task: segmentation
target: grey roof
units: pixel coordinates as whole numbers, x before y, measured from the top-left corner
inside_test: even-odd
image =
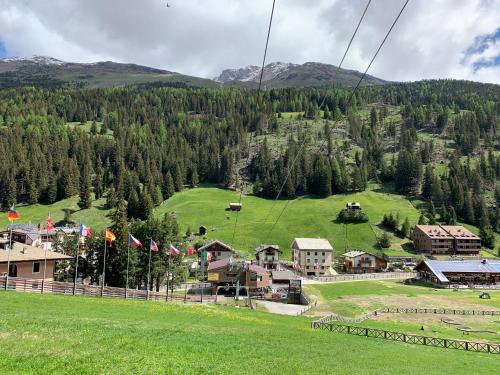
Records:
[[[227,248],[226,252],[227,251],[235,252],[233,248],[230,246],[218,240],[215,240],[199,248],[198,251],[199,253],[212,245],[216,243],[217,243],[226,248]],[[224,251],[223,249],[222,251]]]
[[[286,271],[272,271],[272,278],[278,280],[292,280],[300,278],[297,276],[292,272],[288,270],[284,270]]]
[[[445,273],[451,272],[470,273],[500,273],[500,260],[487,259],[485,263],[483,260],[476,259],[472,260],[448,261],[430,260],[426,260],[423,262],[436,276],[441,282],[450,282],[444,274]]]
[[[343,254],[344,258],[345,257],[353,258],[367,253],[363,251],[358,251],[354,250]]]
[[[332,246],[327,239],[319,238],[296,238],[295,237],[294,242],[299,250],[322,250],[333,251],[333,247]]]

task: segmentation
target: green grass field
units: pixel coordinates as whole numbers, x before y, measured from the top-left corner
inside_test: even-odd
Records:
[[[270,234],[271,227],[287,202],[286,200],[276,202],[253,196],[243,196],[242,200],[243,208],[239,214],[236,234],[233,242],[233,234],[237,213],[226,210],[231,202],[238,202],[239,193],[214,187],[203,187],[187,190],[177,193],[154,211],[157,216],[167,212],[175,212],[183,231],[189,226],[196,232],[201,225],[207,226],[207,237],[213,239],[218,239],[233,245],[240,253],[251,253],[261,243],[278,244],[284,252],[285,258],[289,258],[291,243],[295,237],[325,237],[334,245],[336,254],[341,254],[347,249],[362,249],[378,252],[376,234],[382,233],[377,224],[381,221],[384,214],[389,212],[398,213],[403,221],[406,216],[412,225],[417,223],[419,212],[404,197],[380,190],[374,185],[371,190],[353,194],[336,195],[323,199],[308,197],[302,197],[289,202],[287,208]],[[348,201],[359,201],[371,220],[369,223],[353,224],[346,225],[335,222],[337,214]],[[402,239],[394,236],[391,254],[406,254],[401,246]],[[264,220],[269,213],[268,221]]]
[[[78,206],[79,197],[75,196],[70,198],[59,201],[53,204],[47,205],[38,204],[34,205],[18,205],[16,208],[21,217],[16,223],[25,223],[30,222],[34,224],[45,224],[49,213],[54,222],[56,223],[64,218],[64,209],[70,209],[72,213],[71,217],[74,222],[78,224],[79,222],[84,223],[92,228],[92,230],[100,230],[112,223],[107,216],[109,210],[105,209],[105,199],[103,198],[92,202],[92,207],[89,209],[81,210]],[[5,213],[0,216],[0,228],[5,228],[9,222]]]
[[[155,374],[355,374],[415,374],[419,373],[432,374],[496,374],[499,356],[404,344],[395,342],[311,330],[309,319],[302,317],[289,317],[229,307],[195,306],[81,297],[40,295],[11,292],[0,292],[0,368],[2,374]]]
[[[401,307],[446,308],[476,310],[500,309],[500,291],[488,291],[492,299],[479,299],[480,290],[461,290],[455,293],[453,290],[437,289],[431,287],[415,285],[408,286],[396,281],[356,281],[354,282],[340,282],[324,284],[310,284],[305,286],[308,295],[319,302],[317,308],[310,314],[322,314],[333,312],[341,315],[354,317],[381,307]],[[443,315],[387,314],[380,314],[375,320],[371,319],[363,322],[364,326],[394,330],[410,333],[471,340],[477,339],[500,343],[500,324],[498,316],[477,317],[473,316],[450,316],[464,325],[479,329],[489,329],[497,332],[497,334],[481,333],[470,333],[465,336],[453,326],[441,322]],[[421,325],[428,325],[430,332],[420,332]]]

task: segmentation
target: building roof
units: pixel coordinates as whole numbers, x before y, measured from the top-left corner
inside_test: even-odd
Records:
[[[350,251],[346,253],[343,254],[344,257],[354,258],[361,255],[367,254],[367,253],[363,251],[359,251],[353,250],[355,251]]]
[[[438,239],[453,239],[453,237],[445,230],[440,226],[438,225],[417,225],[414,227],[419,229],[426,234],[429,238]]]
[[[360,207],[361,206],[359,202],[347,202],[347,206],[358,207]]]
[[[490,259],[486,260],[470,259],[469,260],[451,261],[426,260],[417,265],[416,269],[420,269],[424,263],[429,269],[442,282],[449,282],[444,273],[453,273],[457,272],[462,273],[500,273],[500,260]]]
[[[28,245],[17,242],[14,242],[12,248],[10,255],[10,261],[13,262],[38,261],[44,261],[46,252],[47,260],[55,260],[72,259],[72,257],[67,255],[52,251],[48,250],[46,251],[41,248]],[[0,250],[0,263],[7,263],[9,258],[9,250]]]
[[[320,238],[296,238],[295,237],[294,242],[299,250],[318,250],[333,251],[333,247],[332,246],[329,242],[328,240]]]
[[[451,235],[456,238],[481,239],[479,237],[464,227],[463,226],[459,226],[441,225],[441,227]]]
[[[231,261],[232,261],[231,257],[222,259],[209,263],[208,267],[208,271],[214,270],[217,269],[224,267],[227,267],[231,259]]]
[[[273,245],[263,244],[259,246],[255,249],[255,252],[256,254],[261,252],[269,248],[272,248],[281,253],[281,250],[280,250],[278,245]]]
[[[223,247],[227,248],[227,251],[235,252],[234,249],[230,246],[218,240],[215,240],[205,245],[198,249],[199,254],[200,253],[205,250],[209,247],[217,243]]]
[[[258,273],[269,274],[269,271],[262,267],[258,265],[254,264],[250,264],[249,266],[249,270]]]
[[[64,233],[65,234],[72,234],[79,233],[79,228],[71,227],[56,227],[56,230]]]
[[[299,279],[299,277],[297,276],[292,272],[288,270],[284,270],[286,271],[272,271],[272,279],[281,280],[292,280]]]

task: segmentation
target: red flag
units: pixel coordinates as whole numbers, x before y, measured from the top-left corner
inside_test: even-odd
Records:
[[[52,219],[51,220],[50,214],[47,219],[47,222],[45,228],[46,226],[46,230],[54,230],[55,228],[55,226]]]
[[[169,254],[172,255],[180,255],[181,253],[180,251],[171,244],[170,245],[169,250]]]
[[[189,247],[187,250],[187,256],[191,256],[196,253],[197,253],[196,249],[192,247]]]
[[[150,251],[154,252],[158,252],[159,250],[159,248],[155,241],[154,242],[151,238],[150,243]]]
[[[8,219],[11,221],[16,220],[20,218],[20,216],[17,212],[15,208],[15,205],[12,205],[8,212]]]
[[[138,247],[142,246],[142,243],[140,241],[130,234],[129,233],[129,237],[128,244],[131,246]]]

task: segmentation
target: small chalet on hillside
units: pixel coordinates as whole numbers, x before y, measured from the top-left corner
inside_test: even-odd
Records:
[[[231,257],[212,262],[208,266],[208,280],[212,285],[212,292],[215,294],[217,287],[221,286],[227,288],[235,286],[239,276],[240,286],[247,286],[251,291],[253,290],[267,288],[270,284],[269,274],[267,270],[255,264],[244,264]]]
[[[207,269],[207,264],[213,262],[223,259],[227,259],[236,254],[236,253],[232,247],[218,240],[215,240],[211,242],[198,249],[198,253],[201,258],[201,267],[205,273]],[[206,252],[210,255],[208,263],[204,258],[203,255]]]
[[[347,273],[369,273],[380,272],[384,271],[387,267],[387,261],[381,257],[362,251],[351,251],[344,254],[344,268]]]
[[[255,253],[256,260],[258,265],[268,270],[280,270],[280,266],[279,259],[281,252],[278,245],[269,245],[263,244],[256,248]]]
[[[361,210],[361,206],[360,203],[356,202],[349,202],[346,204],[346,208],[352,211],[354,211]]]
[[[9,277],[17,277],[22,278],[42,280],[44,275],[45,255],[47,260],[46,264],[47,268],[45,274],[45,280],[50,281],[54,279],[55,266],[57,261],[72,259],[72,257],[56,252],[40,248],[17,242],[12,243],[12,249],[9,254],[8,247],[0,249],[0,276],[6,276],[8,271]],[[10,264],[9,270],[6,269],[9,262]]]

